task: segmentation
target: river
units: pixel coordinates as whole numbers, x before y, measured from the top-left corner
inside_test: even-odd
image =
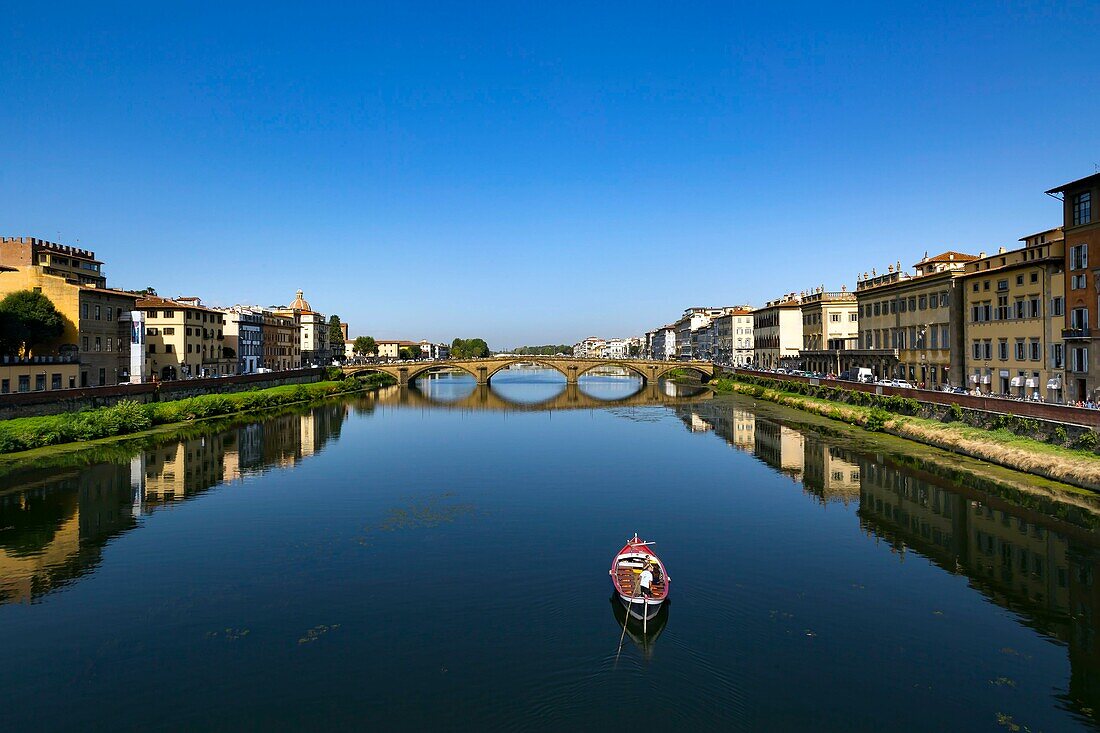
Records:
[[[551,371],[514,368],[480,389],[467,377],[445,374],[367,395],[245,420],[197,425],[176,433],[25,463],[0,464],[0,725],[4,731],[193,729],[580,730],[674,725],[683,730],[1097,730],[1100,719],[1100,506],[1079,492],[1060,499],[1047,483],[749,399],[663,383],[640,391],[635,379],[604,374],[570,389]],[[606,575],[612,555],[635,532],[655,542],[671,577],[671,599],[646,636],[631,624],[620,649],[623,616]]]

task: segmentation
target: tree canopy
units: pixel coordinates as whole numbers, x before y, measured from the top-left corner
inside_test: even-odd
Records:
[[[353,352],[364,355],[375,354],[379,351],[375,339],[369,336],[358,336],[353,343]]]
[[[471,339],[463,339],[457,338],[452,341],[450,353],[452,358],[479,358],[491,355],[491,351],[484,340],[479,338]]]
[[[330,316],[328,323],[328,341],[333,352],[337,355],[342,355],[344,351],[344,338],[341,321],[338,315],[334,314]]]
[[[536,355],[549,356],[561,354],[571,356],[574,348],[570,345],[544,345],[542,346],[523,346],[515,348],[512,352],[518,355]]]
[[[0,300],[0,353],[12,355],[28,355],[40,344],[59,337],[64,331],[64,318],[49,299],[41,293],[29,290],[15,291]]]

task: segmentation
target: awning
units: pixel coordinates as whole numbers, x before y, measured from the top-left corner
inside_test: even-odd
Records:
[[[1049,390],[1060,390],[1062,387],[1061,380],[1056,378],[1048,380],[1046,388]]]
[[[1011,377],[1010,384],[1011,387],[1019,387],[1023,386],[1024,377],[1019,376]]]
[[[981,383],[984,384],[990,384],[991,382],[991,375],[982,375],[981,378]]]
[[[978,381],[978,375],[974,374],[970,374],[972,375],[969,375],[969,381],[972,383],[977,383]]]
[[[1038,379],[1034,378],[1027,378],[1025,381],[1025,386],[1028,388],[1034,388],[1038,386]]]

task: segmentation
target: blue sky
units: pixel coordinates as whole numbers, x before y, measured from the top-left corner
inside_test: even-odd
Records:
[[[632,335],[671,320],[687,306],[762,302],[787,291],[854,284],[856,272],[946,249],[987,252],[1059,222],[1060,208],[1043,190],[1094,172],[1100,161],[1096,42],[1100,4],[856,4],[653,4],[389,3],[347,9],[315,2],[291,11],[278,5],[25,3],[7,7],[0,33],[0,234],[38,236],[94,249],[106,263],[110,285],[198,295],[211,304],[288,302],[301,287],[316,308],[349,320],[354,334],[436,340],[482,336],[494,347],[575,341],[587,335]]]

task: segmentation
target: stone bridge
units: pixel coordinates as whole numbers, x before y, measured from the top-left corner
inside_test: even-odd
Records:
[[[633,394],[622,398],[602,399],[588,395],[576,384],[565,385],[561,392],[545,400],[530,402],[513,401],[502,396],[486,385],[477,385],[469,395],[453,400],[448,400],[433,398],[416,388],[401,387],[394,385],[365,393],[363,399],[376,401],[380,405],[419,406],[463,410],[547,411],[552,410],[589,409],[608,407],[636,407],[662,405],[682,405],[704,402],[713,398],[714,394],[710,389],[702,389],[696,394],[676,396],[667,394],[658,383],[649,383]]]
[[[602,359],[590,358],[513,356],[509,357],[490,357],[479,359],[461,359],[400,363],[354,364],[341,367],[345,376],[373,372],[387,373],[397,379],[399,385],[406,386],[420,375],[434,370],[447,369],[463,371],[473,376],[478,384],[487,385],[496,373],[515,365],[534,365],[556,370],[564,376],[567,384],[577,384],[579,377],[592,370],[601,367],[619,367],[639,377],[647,384],[655,384],[658,380],[674,370],[689,370],[698,373],[703,384],[713,377],[715,369],[712,363],[703,361],[659,361],[639,359]]]

